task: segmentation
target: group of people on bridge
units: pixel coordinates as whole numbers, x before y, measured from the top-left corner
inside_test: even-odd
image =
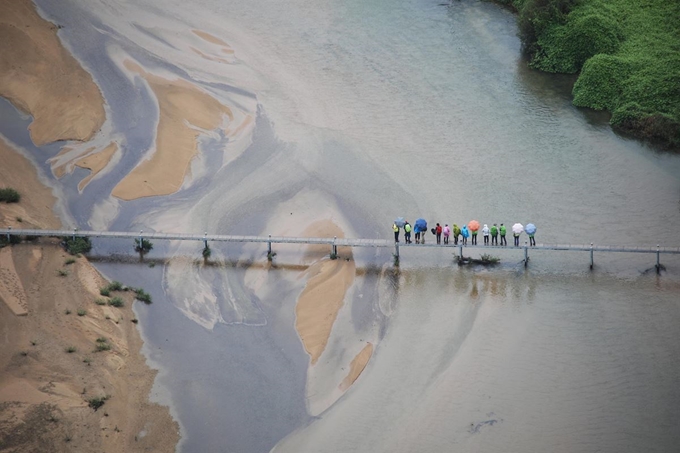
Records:
[[[447,223],[442,227],[438,222],[430,231],[435,236],[437,244],[441,244],[442,236],[445,244],[449,244],[452,235],[454,245],[468,245],[468,238],[470,238],[470,245],[477,245],[477,238],[480,226],[478,221],[474,220],[461,227],[454,223],[452,229]],[[411,233],[414,233],[416,244],[424,243],[427,230],[427,222],[423,219],[418,219],[412,227],[408,221],[398,218],[393,225],[395,242],[399,242],[400,232],[403,228],[405,244],[412,244]],[[499,245],[498,238],[500,237],[500,246],[507,246],[506,237],[508,230],[502,222],[499,227],[495,222],[490,228],[485,223],[481,229],[484,245]],[[511,229],[514,239],[514,246],[518,248],[521,234],[526,232],[529,238],[531,246],[536,246],[535,239],[536,226],[530,223],[525,227],[517,222]]]

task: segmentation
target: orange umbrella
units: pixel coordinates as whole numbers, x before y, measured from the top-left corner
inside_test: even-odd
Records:
[[[472,231],[477,231],[479,230],[480,224],[477,220],[471,220],[468,224],[468,229]]]

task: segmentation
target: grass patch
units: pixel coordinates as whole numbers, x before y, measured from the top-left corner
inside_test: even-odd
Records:
[[[100,288],[100,295],[107,297],[111,296],[110,295],[110,292],[108,288],[106,287],[102,288]]]
[[[135,294],[135,298],[147,304],[151,304],[152,300],[150,294],[146,292],[141,288],[135,288],[133,290]]]
[[[58,275],[62,277],[65,277],[69,275],[68,271],[63,269],[59,269],[58,271]]]
[[[104,405],[107,400],[110,398],[107,394],[106,396],[90,398],[91,399],[85,400],[88,402],[88,406],[93,409],[94,409],[95,412]]]
[[[64,264],[66,265],[70,265],[75,263],[76,261],[76,259],[74,258],[69,258],[65,260]]]
[[[83,363],[85,363],[89,365],[92,361],[92,359],[86,357],[86,358],[83,359]]]
[[[69,315],[71,314],[71,310],[69,309],[67,309],[64,311],[65,315]]]
[[[78,309],[77,311],[77,315],[83,317],[81,316],[85,316],[87,313],[88,312],[84,309]]]
[[[69,353],[73,353],[77,351],[77,348],[74,346],[67,346],[69,347],[65,348],[65,352]]]
[[[610,123],[614,128],[632,133],[637,136],[651,138],[673,147],[680,147],[680,28],[677,21],[680,16],[680,2],[660,0],[512,0],[512,4],[519,12],[518,25],[523,47],[530,57],[530,66],[544,71],[563,73],[581,73],[573,88],[574,105],[613,112]]]
[[[115,281],[113,281],[107,285],[107,287],[109,290],[110,291],[121,291],[123,290],[123,286],[121,282]]]
[[[120,297],[113,297],[112,299],[108,301],[108,304],[115,307],[120,308],[124,306],[124,302],[122,298]]]
[[[111,345],[110,344],[105,342],[106,343],[96,343],[96,347],[95,352],[98,352],[107,351],[111,349]]]
[[[102,306],[107,305],[107,300],[102,298],[97,298],[95,301],[96,305]]]
[[[22,223],[23,221],[22,217],[17,216],[16,218],[15,218],[17,222]]]
[[[91,250],[92,246],[90,239],[87,237],[76,237],[75,239],[72,237],[63,237],[62,243],[67,251],[72,255],[76,256],[80,254],[86,254]]]
[[[21,196],[19,192],[12,188],[0,188],[0,202],[11,203],[16,203],[20,201]]]

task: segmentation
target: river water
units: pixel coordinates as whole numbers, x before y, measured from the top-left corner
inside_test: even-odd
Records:
[[[101,86],[110,111],[106,129],[121,138],[124,158],[80,196],[74,188],[83,172],[59,180],[66,204],[61,215],[82,228],[145,229],[266,235],[287,214],[299,222],[332,216],[348,236],[390,238],[394,216],[425,217],[431,222],[537,223],[537,242],[657,245],[677,246],[680,220],[680,157],[613,134],[604,115],[574,108],[570,103],[571,78],[531,72],[522,58],[513,14],[491,3],[463,0],[444,5],[437,1],[217,1],[38,2],[43,14],[66,26],[59,33]],[[597,256],[591,273],[587,254],[534,252],[525,271],[520,250],[500,251],[501,265],[492,269],[454,267],[450,250],[403,249],[400,275],[389,273],[390,252],[354,251],[359,272],[341,310],[322,364],[311,367],[294,328],[294,305],[304,283],[299,268],[300,250],[281,247],[274,270],[242,263],[264,261],[262,247],[214,246],[224,266],[202,267],[183,257],[157,266],[103,258],[96,266],[109,277],[146,288],[155,297],[152,306],[136,305],[149,361],[161,370],[151,397],[170,406],[182,427],[181,451],[393,451],[416,452],[457,451],[675,451],[680,442],[680,329],[680,259],[663,257],[667,271],[660,276],[651,271],[654,256]],[[151,68],[184,77],[258,116],[253,134],[239,152],[223,153],[224,137],[204,138],[194,177],[179,194],[124,203],[108,197],[112,188],[139,160],[152,138],[158,111],[149,94],[120,71],[121,56],[131,57]],[[315,392],[344,373],[357,343],[373,341],[376,350],[360,379],[343,396],[319,400]],[[199,63],[185,51],[194,28],[222,38],[235,50],[236,62],[228,66]],[[3,135],[23,147],[42,168],[53,149],[32,147],[20,125],[29,121],[2,103]],[[151,259],[198,254],[197,245],[156,244]],[[94,255],[129,254],[130,244],[97,242]]]

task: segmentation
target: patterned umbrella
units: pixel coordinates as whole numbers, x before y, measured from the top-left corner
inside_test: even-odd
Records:
[[[469,231],[470,230],[475,232],[479,230],[480,224],[477,220],[471,220],[468,224]]]
[[[516,234],[521,234],[524,230],[523,224],[517,223],[512,226],[512,232]]]
[[[530,223],[526,225],[525,229],[524,229],[527,234],[531,235],[535,234],[536,230],[537,230],[536,226],[532,223]]]

